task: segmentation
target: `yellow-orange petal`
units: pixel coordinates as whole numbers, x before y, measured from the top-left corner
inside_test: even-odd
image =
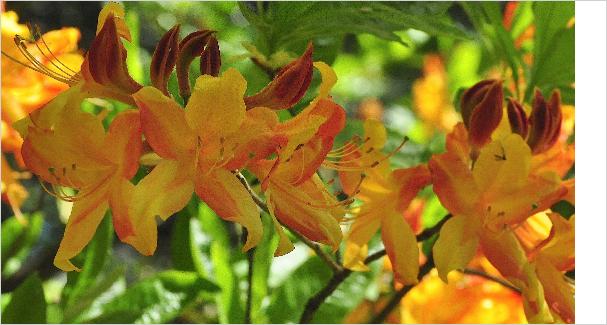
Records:
[[[198,196],[222,218],[228,221],[235,222],[240,224],[247,229],[248,236],[245,244],[242,250],[246,251],[256,246],[260,241],[263,235],[263,228],[260,217],[259,210],[250,195],[236,177],[230,171],[223,169],[217,169],[205,174],[206,171],[198,171],[195,180],[195,190]]]
[[[412,285],[418,283],[419,259],[419,249],[417,244],[416,237],[411,228],[405,221],[402,215],[395,211],[390,214],[383,217],[381,227],[382,240],[386,250],[387,255],[391,262],[395,280],[404,285]]]
[[[118,163],[121,169],[121,173],[124,178],[129,179],[133,177],[139,168],[139,159],[142,153],[142,137],[139,111],[132,110],[128,110],[120,113],[116,116],[110,125],[108,132],[104,140],[104,150],[107,154],[107,159],[115,161]]]
[[[294,245],[286,235],[282,227],[278,221],[275,215],[275,209],[274,204],[272,200],[268,200],[267,203],[270,214],[275,230],[279,237],[278,245],[274,253],[274,256],[281,256],[286,254],[294,250]],[[268,197],[271,196],[271,191],[266,192]]]
[[[542,284],[544,291],[545,298],[552,311],[558,315],[565,323],[575,323],[575,317],[574,286],[566,280],[565,275],[560,271],[549,261],[542,256],[538,256],[536,263],[536,272],[539,280]]]
[[[346,249],[344,255],[344,259],[343,266],[351,270],[358,271],[369,271],[368,267],[363,262],[368,253],[368,243],[380,227],[381,223],[381,217],[371,211],[367,211],[363,210],[356,218],[350,229],[346,242]],[[378,214],[383,212],[377,211]]]
[[[121,179],[110,190],[110,197],[109,201],[112,213],[112,217],[114,228],[120,240],[131,245],[140,253],[144,255],[152,255],[156,249],[157,241],[157,227],[155,218],[149,217],[137,218],[129,213],[129,206],[132,201],[135,186],[126,179]]]
[[[193,162],[186,164],[178,161],[170,160],[162,160],[158,165],[135,186],[128,213],[135,223],[142,222],[146,222],[146,219],[155,219],[157,216],[164,220],[182,209],[190,199],[194,190],[194,186],[193,175],[194,171]]]
[[[441,229],[438,239],[433,248],[433,254],[437,270],[440,277],[444,282],[448,282],[448,274],[453,270],[464,269],[475,254],[478,246],[479,240],[478,234],[479,228],[478,220],[473,217],[456,215],[445,223]]]
[[[211,137],[219,138],[228,136],[237,131],[240,127],[245,117],[246,108],[243,98],[247,85],[246,79],[236,70],[231,67],[219,77],[214,77],[210,75],[203,75],[197,78],[194,90],[186,106],[185,113],[185,117],[188,125],[203,139]]]
[[[142,129],[147,141],[155,152],[162,157],[170,159],[176,159],[185,155],[190,151],[194,152],[196,145],[196,135],[188,126],[186,119],[184,110],[172,99],[163,95],[161,91],[153,87],[145,87],[133,95],[136,103],[140,110],[140,114]]]
[[[485,146],[481,150],[479,156],[474,165],[473,172],[474,180],[480,191],[488,195],[492,192],[496,196],[515,191],[523,186],[527,180],[531,164],[531,150],[524,141],[518,134],[512,134],[502,140],[496,140]]]
[[[432,176],[433,189],[443,206],[453,214],[471,214],[478,200],[478,189],[474,181],[473,176],[467,165],[455,153],[448,152],[443,154],[433,156],[429,161],[428,166]]]
[[[61,243],[54,259],[54,265],[66,272],[73,271],[80,271],[80,269],[71,263],[70,259],[76,256],[91,240],[108,207],[108,188],[107,185],[89,195],[82,198],[74,203]]]

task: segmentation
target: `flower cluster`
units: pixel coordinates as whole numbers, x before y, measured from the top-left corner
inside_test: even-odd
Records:
[[[367,271],[368,244],[379,230],[397,284],[410,285],[418,283],[420,258],[415,222],[403,217],[420,190],[429,185],[452,216],[442,227],[431,256],[439,277],[446,282],[451,271],[464,269],[479,250],[506,279],[521,290],[528,322],[574,321],[573,287],[563,275],[574,267],[574,218],[566,219],[548,209],[561,200],[573,201],[574,180],[563,180],[573,163],[574,146],[567,141],[571,131],[561,105],[559,91],[555,91],[547,102],[537,90],[530,108],[513,98],[505,99],[501,80],[483,80],[463,93],[460,106],[463,122],[454,126],[446,141],[446,152],[432,156],[427,164],[393,170],[389,159],[405,145],[407,138],[390,153],[383,152],[388,136],[381,122],[371,119],[364,121],[364,134],[334,149],[335,138],[345,126],[346,113],[329,94],[338,77],[326,63],[313,61],[313,48],[311,44],[299,58],[282,68],[268,85],[252,96],[245,96],[248,81],[233,67],[221,72],[220,48],[214,31],[198,30],[181,39],[178,25],[169,30],[158,43],[151,60],[149,86],[139,84],[128,74],[124,42],[131,38],[124,20],[124,8],[111,2],[99,14],[97,34],[78,68],[44,69],[28,48],[18,47],[33,69],[70,86],[53,99],[14,124],[24,140],[20,150],[25,164],[53,196],[74,203],[54,264],[66,272],[79,269],[69,261],[86,246],[109,208],[118,238],[146,256],[155,253],[157,242],[157,219],[165,220],[185,207],[194,193],[225,220],[240,224],[246,231],[245,251],[257,246],[264,234],[259,209],[266,208],[280,240],[275,255],[284,255],[295,248],[282,227],[337,250],[345,240],[343,267],[355,271]],[[117,114],[106,129],[103,123],[105,115],[82,111],[81,103],[88,98],[105,98],[119,101],[131,107]],[[318,70],[322,79],[315,98],[298,114],[286,120],[279,120],[278,111],[294,107],[309,89],[314,68]],[[318,173],[320,168],[336,172],[343,192],[334,194]],[[244,169],[257,178],[267,205],[262,204],[241,173]],[[445,104],[418,98],[420,108],[439,112]],[[419,92],[435,82],[440,72],[427,71],[426,81],[416,84]],[[169,92],[167,84],[172,72],[176,72],[180,99]],[[190,67],[195,58],[200,58],[200,76],[190,85]],[[452,123],[433,113],[426,120],[447,129]],[[341,226],[350,225],[343,236]],[[136,182],[137,173],[145,175]]]

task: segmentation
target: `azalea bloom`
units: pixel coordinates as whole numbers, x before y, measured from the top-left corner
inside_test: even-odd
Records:
[[[58,198],[74,203],[60,246],[54,261],[55,265],[65,271],[79,270],[69,260],[78,254],[91,239],[108,208],[111,207],[115,231],[121,240],[130,244],[144,254],[149,254],[150,240],[155,239],[140,234],[140,224],[132,221],[126,210],[134,186],[129,182],[138,169],[138,162],[141,151],[141,137],[139,119],[139,113],[135,111],[127,111],[116,115],[106,134],[100,117],[80,111],[80,102],[85,95],[77,86],[62,93],[41,110],[41,114],[33,116],[23,145],[22,152],[26,166],[40,177],[42,181],[53,185],[47,191]],[[60,113],[54,115],[55,119],[50,123],[44,120],[46,110],[52,110],[56,107],[60,107]],[[65,193],[63,186],[77,190],[76,194]]]
[[[318,96],[303,110],[295,117],[283,123],[273,123],[271,131],[278,145],[275,149],[278,157],[270,160],[255,160],[247,166],[262,182],[262,189],[265,193],[269,208],[277,231],[281,239],[275,255],[281,255],[293,250],[293,245],[283,233],[278,221],[308,238],[315,241],[329,245],[336,249],[341,241],[342,235],[339,223],[344,213],[343,207],[350,201],[337,201],[315,173],[332,147],[335,136],[342,130],[345,124],[345,110],[329,99],[329,91],[337,79],[332,69],[322,62],[317,62],[313,64],[321,71],[322,80]],[[311,59],[310,46],[307,51],[298,61]],[[261,109],[256,107],[248,112]]]
[[[66,84],[56,80],[52,76],[60,75],[67,71],[78,68],[82,61],[82,57],[77,51],[77,43],[80,37],[79,31],[74,28],[63,28],[40,35],[38,31],[34,31],[35,41],[28,41],[32,36],[29,29],[24,25],[18,23],[18,17],[16,12],[2,12],[2,153],[2,198],[11,205],[16,217],[22,219],[20,207],[27,196],[25,188],[20,185],[18,178],[19,173],[13,170],[5,157],[5,153],[13,153],[19,169],[24,167],[20,151],[23,140],[19,134],[12,127],[13,123],[23,118],[29,113],[45,104],[59,93],[67,88]],[[37,62],[33,69],[28,68],[28,64],[33,59]]]
[[[486,256],[506,278],[514,282],[521,287],[526,299],[526,313],[529,321],[546,320],[547,309],[536,274],[524,255],[520,245],[509,227],[522,222],[535,213],[545,210],[562,198],[567,191],[556,174],[552,172],[533,174],[531,170],[531,150],[518,134],[512,134],[502,139],[496,140],[481,148],[477,159],[473,163],[470,157],[471,148],[468,141],[468,134],[463,125],[459,123],[447,139],[447,153],[433,156],[429,163],[435,192],[443,204],[454,216],[443,226],[433,251],[439,276],[447,282],[447,274],[452,270],[464,268],[468,263],[480,245]]]
[[[239,223],[247,228],[248,236],[244,251],[254,247],[261,238],[263,230],[257,207],[249,194],[231,171],[243,167],[251,156],[256,157],[264,154],[257,154],[265,148],[259,148],[255,137],[276,122],[275,112],[263,108],[246,110],[243,97],[246,87],[246,81],[235,69],[229,69],[219,77],[204,75],[198,78],[190,99],[184,110],[173,100],[154,87],[145,87],[133,95],[137,105],[140,109],[144,135],[154,151],[162,158],[149,174],[136,185],[129,211],[138,221],[152,220],[156,216],[165,219],[185,206],[194,191],[204,201],[222,218]]]
[[[382,124],[375,120],[367,120],[364,125],[365,131],[365,142],[358,148],[348,146],[336,155],[342,157],[339,162],[325,162],[325,166],[337,169],[340,173],[340,180],[346,194],[355,194],[363,203],[359,210],[354,216],[346,242],[346,251],[344,255],[344,266],[352,270],[364,271],[369,269],[363,262],[368,253],[368,243],[376,232],[381,228],[382,238],[397,281],[405,285],[417,283],[419,252],[415,235],[410,225],[405,221],[403,214],[419,190],[430,183],[430,175],[425,165],[391,171],[388,158],[393,154],[387,155],[380,153],[386,141],[386,131]],[[365,175],[364,179],[360,179],[362,171]]]
[[[534,266],[539,280],[542,284],[546,301],[550,307],[550,311],[557,322],[573,323],[575,319],[574,287],[572,281],[565,277],[564,272],[574,269],[575,265],[575,216],[571,216],[568,220],[557,213],[548,211],[536,214],[529,218],[519,227],[515,228],[515,233],[520,241],[529,259]]]

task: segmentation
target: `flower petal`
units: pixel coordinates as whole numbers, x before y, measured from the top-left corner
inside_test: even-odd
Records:
[[[115,161],[121,166],[122,176],[127,179],[133,178],[139,167],[139,161],[142,151],[142,141],[140,119],[139,111],[131,110],[120,112],[110,124],[107,135],[105,138],[103,146],[105,153],[107,153],[107,159]]]
[[[194,90],[185,110],[185,115],[187,123],[203,140],[209,137],[226,137],[239,129],[245,117],[246,108],[243,98],[246,89],[247,83],[243,77],[237,70],[230,68],[219,77],[215,77],[208,75],[203,75],[198,78],[195,85]]]
[[[563,273],[556,268],[552,263],[541,256],[540,255],[536,261],[536,270],[537,276],[542,285],[544,290],[544,294],[548,304],[555,313],[566,323],[575,323],[575,312],[574,289],[573,285],[567,281]]]
[[[157,216],[164,220],[182,209],[190,199],[194,190],[193,173],[193,166],[188,166],[173,160],[162,160],[155,168],[134,187],[132,200],[128,213],[134,223],[147,222],[146,219],[153,219]]]
[[[81,270],[72,264],[69,260],[77,255],[91,240],[108,207],[107,186],[104,187],[77,201],[73,205],[69,219],[65,229],[64,235],[54,259],[54,265],[66,272],[73,271],[80,271]]]
[[[388,256],[392,264],[395,280],[404,285],[412,285],[418,283],[419,259],[419,249],[417,245],[416,237],[411,228],[405,221],[403,215],[398,213],[394,212],[383,217],[381,226],[382,232],[382,239]]]
[[[156,249],[157,241],[157,229],[156,220],[152,217],[142,217],[135,219],[129,212],[129,207],[133,197],[135,186],[127,180],[122,180],[115,186],[111,190],[109,203],[112,211],[112,217],[114,228],[120,240],[131,245],[140,253],[147,256],[152,255]]]
[[[194,133],[188,128],[185,116],[185,112],[180,108],[174,100],[163,95],[161,91],[153,87],[145,87],[133,95],[136,103],[140,110],[140,115],[143,132],[148,142],[155,152],[164,158],[175,159],[181,156],[186,155],[188,151],[196,148],[196,138]]]
[[[430,160],[428,164],[432,177],[433,189],[443,206],[453,214],[471,214],[478,200],[478,189],[474,182],[473,176],[468,167],[455,153],[448,152],[443,154],[433,156]]]
[[[479,225],[475,218],[459,215],[455,215],[444,224],[440,232],[440,234],[433,248],[433,254],[439,276],[444,282],[448,281],[448,274],[453,270],[464,269],[475,254],[478,246],[479,241],[477,233],[479,229]]]
[[[219,216],[225,220],[238,223],[247,229],[248,237],[242,251],[246,251],[256,246],[261,240],[263,233],[263,227],[258,209],[250,195],[239,181],[230,171],[223,169],[216,169],[206,175],[200,171],[196,176],[195,183],[196,183],[195,190],[199,197],[207,203]]]
[[[478,158],[474,164],[473,175],[479,190],[492,197],[499,196],[503,194],[520,188],[526,183],[531,165],[531,150],[520,136],[516,134],[512,134],[505,139],[494,141],[483,147]]]
[[[368,253],[368,243],[380,227],[381,223],[381,216],[377,215],[381,211],[365,211],[363,210],[357,217],[351,227],[346,242],[346,249],[344,255],[344,259],[343,266],[354,271],[368,271],[369,269],[363,262]]]

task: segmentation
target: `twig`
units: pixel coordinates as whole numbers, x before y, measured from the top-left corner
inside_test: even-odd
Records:
[[[497,283],[517,293],[521,294],[523,292],[519,288],[513,285],[509,282],[505,280],[486,273],[483,271],[475,269],[469,269],[467,268],[462,270],[462,273],[470,275],[473,275],[481,277]]]
[[[334,274],[327,284],[316,294],[309,299],[301,316],[299,323],[310,323],[314,314],[320,306],[353,271],[344,268],[341,272],[334,273]],[[419,242],[424,241],[430,238],[438,232],[446,221],[451,218],[451,214],[448,214],[434,226],[423,231],[423,232],[416,236],[416,240]],[[386,255],[385,249],[383,249],[370,255],[365,259],[364,263],[367,264],[377,260]],[[428,261],[424,266],[429,265]],[[420,273],[422,274],[423,269]]]
[[[287,226],[281,222],[282,226],[290,230],[294,235],[296,237],[307,246],[313,250],[331,269],[335,273],[343,271],[342,267],[336,263],[334,259],[317,244],[311,241],[296,231]],[[240,172],[236,173],[235,174],[240,181],[245,187],[251,196],[254,202],[264,211],[269,214],[271,214],[267,205],[252,189],[248,183],[246,179]]]

